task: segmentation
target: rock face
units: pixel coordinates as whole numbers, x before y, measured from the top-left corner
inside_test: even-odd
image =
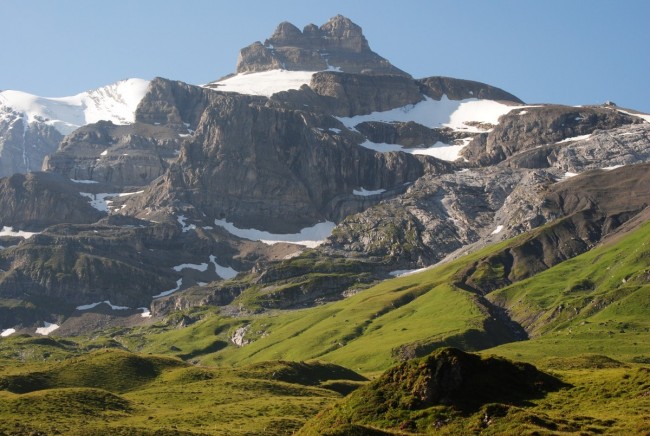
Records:
[[[45,156],[55,151],[63,137],[54,127],[41,123],[28,123],[23,114],[2,108],[0,120],[0,177],[6,177],[16,173],[26,173],[30,171],[39,171]]]
[[[519,152],[530,149],[539,145],[552,144],[593,133],[597,130],[607,130],[627,124],[641,123],[642,119],[621,112],[614,108],[584,107],[579,108],[550,105],[551,106],[534,107],[516,110],[506,114],[497,127],[490,132],[476,137],[463,152],[465,158],[482,166],[495,164]]]
[[[479,82],[439,76],[434,76],[418,80],[421,89],[424,94],[436,100],[440,100],[444,95],[451,100],[476,99],[483,99],[512,102],[517,103],[524,103],[519,98],[499,88],[495,87]]]
[[[57,174],[38,172],[39,173],[17,174],[7,178],[0,179],[0,226],[14,226],[22,230],[40,230],[48,226],[60,223],[92,223],[101,218],[104,214],[89,205],[88,199],[81,196],[78,187],[69,180]]]
[[[284,22],[279,25],[271,37],[263,43],[257,42],[241,50],[237,64],[237,73],[258,72],[279,69],[302,71],[318,71],[334,69],[350,73],[373,74],[389,74],[410,76],[405,72],[393,66],[386,60],[372,51],[360,27],[347,18],[337,15],[321,26],[307,25],[302,32],[291,23]]]
[[[355,188],[395,190],[428,172],[448,172],[451,167],[447,164],[425,156],[419,157],[398,153],[379,154],[357,145],[359,138],[351,132],[325,130],[335,122],[329,115],[266,104],[266,98],[214,92],[211,102],[206,108],[194,133],[183,149],[177,164],[173,165],[163,178],[150,188],[147,195],[127,205],[125,213],[141,212],[146,205],[169,206],[191,206],[196,214],[229,221],[241,228],[253,228],[280,233],[292,233],[321,221],[341,219],[339,207],[344,196],[351,197]]]
[[[167,127],[138,123],[118,127],[109,121],[102,121],[79,128],[64,139],[56,153],[46,158],[43,164],[43,170],[57,173],[72,179],[89,180],[106,183],[121,187],[146,185],[163,174],[171,162],[175,160],[180,152],[181,137],[174,131]]]

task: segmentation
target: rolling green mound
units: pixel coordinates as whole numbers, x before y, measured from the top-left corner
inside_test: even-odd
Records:
[[[516,363],[497,357],[483,358],[451,348],[442,348],[428,356],[408,361],[390,369],[377,379],[353,393],[347,398],[317,417],[303,429],[302,434],[322,434],[329,431],[341,432],[336,427],[351,424],[391,430],[422,432],[434,431],[443,422],[476,412],[483,406],[489,404],[493,410],[507,410],[507,405],[526,405],[530,399],[543,397],[547,392],[557,390],[565,385],[557,379],[541,372],[530,364]]]
[[[121,393],[133,390],[152,381],[164,371],[169,369],[186,366],[185,362],[165,357],[141,356],[127,352],[112,350],[101,350],[78,357],[71,358],[59,363],[52,364],[48,369],[4,376],[0,376],[0,389],[15,393],[24,393],[55,388],[83,387],[104,389],[112,392]]]

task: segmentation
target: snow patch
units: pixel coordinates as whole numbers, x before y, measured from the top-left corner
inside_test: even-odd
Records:
[[[52,323],[44,322],[44,327],[37,328],[35,332],[37,334],[43,335],[46,336],[48,335],[59,328],[60,326],[56,324]]]
[[[187,218],[183,215],[179,215],[178,217],[177,215],[177,220],[181,226],[182,227],[182,231],[185,232],[196,229],[196,225],[192,224],[188,225],[186,224],[186,220]]]
[[[214,255],[210,255],[209,258],[210,262],[215,266],[215,271],[218,276],[222,278],[227,280],[235,277],[239,272],[230,267],[225,267],[217,263],[217,259]]]
[[[96,184],[100,183],[98,181],[82,179],[70,179],[73,183],[84,184]]]
[[[269,97],[275,93],[292,89],[298,89],[305,84],[309,84],[314,73],[313,71],[300,71],[273,70],[261,72],[238,74],[224,80],[210,84],[211,88],[219,91],[234,92],[242,94],[258,95]]]
[[[491,235],[495,235],[500,233],[503,230],[504,226],[502,225],[497,225],[497,227],[491,233]]]
[[[613,165],[615,166],[611,166],[600,168],[603,170],[609,171],[623,167],[625,165]]]
[[[115,197],[119,195],[118,193],[100,193],[96,194],[83,192],[78,193],[82,196],[89,198],[90,205],[94,208],[102,212],[109,213],[109,206],[110,202],[107,199]]]
[[[368,196],[377,195],[387,191],[385,189],[371,190],[366,190],[365,188],[361,187],[361,188],[357,190],[353,190],[353,195],[362,196]]]
[[[39,232],[28,232],[19,230],[15,231],[12,227],[7,226],[3,226],[2,230],[0,230],[0,236],[6,236],[21,237],[25,239],[28,239],[35,235],[41,233]]]
[[[591,137],[591,134],[587,134],[585,135],[581,135],[573,137],[563,139],[563,140],[556,142],[556,144],[566,143],[569,142],[580,141],[588,139]]]
[[[150,312],[149,308],[143,307],[141,307],[137,309],[140,310],[142,310],[141,317],[144,318],[151,318],[152,316],[151,312]]]
[[[221,220],[215,219],[214,224],[221,227],[230,233],[238,237],[255,241],[259,241],[268,245],[272,245],[276,243],[290,243],[302,245],[312,248],[321,244],[326,238],[330,236],[335,226],[333,222],[327,221],[319,223],[311,227],[303,228],[299,233],[291,234],[274,234],[264,231],[253,229],[241,229],[234,226],[234,224],[227,222],[225,219]]]
[[[451,145],[438,142],[431,147],[423,148],[405,148],[397,144],[375,143],[367,140],[359,145],[381,153],[390,152],[395,152],[399,151],[415,155],[428,155],[442,160],[451,161],[457,160],[460,156],[461,150],[465,147],[468,142],[465,142],[460,145]]]
[[[181,277],[180,279],[178,279],[176,283],[176,287],[170,290],[162,292],[159,294],[153,296],[152,298],[155,299],[167,296],[177,291],[181,288],[183,280]]]
[[[113,310],[128,310],[131,308],[124,306],[119,306],[111,304],[109,300],[105,300],[103,301],[102,301],[85,305],[81,305],[76,307],[76,310],[82,311],[89,310],[98,306],[102,304],[106,304],[107,305]]]
[[[180,272],[184,269],[192,269],[197,270],[203,272],[207,271],[208,265],[207,263],[196,264],[192,264],[186,263],[185,264],[181,264],[173,267],[173,268],[176,272]]]
[[[405,276],[413,274],[424,271],[429,267],[425,267],[423,268],[407,270],[396,270],[388,273],[392,276],[394,277],[398,277]]]
[[[7,337],[15,333],[17,329],[11,328],[7,329],[3,329],[1,333],[0,331],[0,337]]]

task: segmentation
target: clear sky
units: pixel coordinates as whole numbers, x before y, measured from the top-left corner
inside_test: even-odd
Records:
[[[198,84],[209,82],[234,71],[239,49],[269,36],[281,21],[289,21],[301,28],[310,23],[320,25],[336,14],[343,14],[361,26],[373,50],[415,77],[442,75],[485,82],[503,88],[529,103],[593,104],[610,100],[622,106],[650,112],[650,0],[322,0],[227,0],[0,0],[0,27],[3,43],[0,67],[0,89],[16,89],[47,97],[71,95],[131,77],[150,79],[157,76]]]

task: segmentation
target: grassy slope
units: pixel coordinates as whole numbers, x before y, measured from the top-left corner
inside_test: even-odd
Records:
[[[351,390],[364,378],[341,367],[320,364],[302,365],[279,362],[270,362],[238,369],[194,367],[179,360],[163,357],[138,355],[116,350],[102,350],[82,356],[45,364],[29,364],[0,370],[0,433],[16,431],[23,433],[37,432],[73,434],[104,434],[108,433],[144,434],[162,431],[219,434],[289,434],[301,426],[305,420],[341,396],[338,392]]]
[[[528,329],[534,340],[503,345],[488,351],[505,356],[536,362],[550,356],[571,356],[583,353],[604,354],[627,361],[650,361],[650,266],[650,221],[634,232],[616,243],[605,245],[556,266],[531,278],[492,293],[488,298],[506,307],[514,319]]]
[[[421,273],[386,281],[344,300],[308,309],[236,319],[213,315],[185,329],[163,331],[149,334],[143,352],[169,352],[171,347],[182,350],[177,354],[194,354],[204,364],[236,364],[276,359],[298,360],[315,359],[329,361],[364,372],[384,370],[396,361],[391,352],[398,346],[415,341],[441,340],[481,328],[487,316],[484,309],[477,304],[472,294],[451,285],[454,274],[470,260],[479,258],[489,251],[484,250],[468,257]],[[253,342],[237,348],[228,342],[235,328],[250,325],[246,337]],[[217,341],[226,341],[229,346],[217,352],[196,353]]]

